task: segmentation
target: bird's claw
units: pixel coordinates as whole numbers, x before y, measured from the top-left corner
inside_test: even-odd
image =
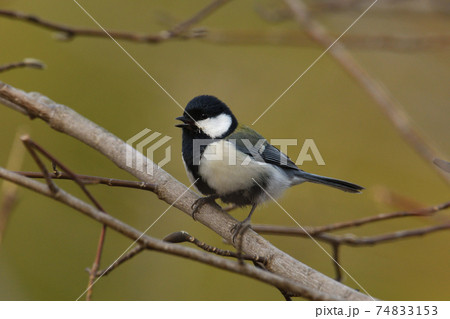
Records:
[[[205,197],[201,197],[196,200],[191,206],[191,210],[192,208],[193,210],[191,215],[194,220],[196,220],[196,217],[195,217],[198,212],[199,209],[206,204],[215,204],[218,206],[215,202],[216,196],[207,196]]]
[[[230,231],[232,234],[232,243],[235,244],[236,240],[236,238],[240,235],[242,236],[245,232],[247,229],[251,227],[250,222],[246,221],[242,221],[244,222],[239,222],[234,225],[231,229]]]

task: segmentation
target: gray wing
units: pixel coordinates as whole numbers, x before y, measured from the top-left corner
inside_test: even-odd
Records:
[[[238,151],[248,155],[253,159],[257,161],[264,162],[284,168],[300,170],[290,158],[275,147],[267,142],[267,140],[255,131],[247,127],[242,127],[240,133],[233,133],[227,137],[227,140],[235,144]],[[245,139],[241,138],[244,131]]]
[[[289,168],[297,170],[300,170],[290,158],[275,147],[270,144],[266,141],[265,147],[262,153],[262,156],[265,162],[285,168]]]

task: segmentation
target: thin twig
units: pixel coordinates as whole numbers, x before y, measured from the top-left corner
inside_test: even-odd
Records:
[[[337,281],[342,282],[342,268],[340,264],[340,244],[336,243],[335,243],[330,246],[332,246],[333,254],[333,258],[332,260],[336,275],[335,278]]]
[[[41,170],[43,175],[50,190],[55,194],[58,192],[58,188],[51,178],[47,169],[37,154],[35,150],[35,146],[34,142],[30,139],[28,135],[26,135],[21,137],[21,140],[34,160]]]
[[[336,41],[329,34],[325,27],[312,18],[307,6],[300,0],[284,0],[294,15],[295,20],[304,30],[310,38],[324,48],[329,48],[328,52],[339,64],[369,95],[376,103],[383,113],[397,130],[405,141],[424,159],[427,164],[432,166],[435,170],[446,182],[450,184],[450,177],[433,165],[431,165],[434,158],[441,157],[437,152],[412,124],[409,118],[397,101],[391,95],[388,90],[370,76],[356,61],[346,49],[342,43],[338,42],[332,45]]]
[[[138,244],[138,245],[133,248],[130,250],[124,255],[118,259],[111,265],[108,268],[104,270],[98,270],[96,273],[96,277],[100,277],[108,275],[108,274],[114,270],[120,265],[122,264],[146,249],[146,247]],[[88,269],[89,273],[91,273],[91,269]]]
[[[100,204],[94,197],[87,189],[82,179],[79,178],[78,175],[73,172],[64,164],[41,146],[35,142],[31,140],[29,136],[25,136],[21,139],[31,148],[38,151],[43,155],[49,160],[51,161],[54,166],[58,167],[72,179],[81,188],[84,193],[95,206],[100,210],[104,212],[105,211]],[[49,173],[41,161],[39,165],[44,174]],[[50,178],[50,174],[46,177]],[[59,175],[59,172],[54,174]]]
[[[444,171],[448,173],[450,173],[450,162],[446,161],[437,158],[433,160],[433,163],[438,167]]]
[[[50,30],[59,32],[65,35],[60,39],[68,40],[78,36],[96,37],[107,38],[110,36],[118,40],[125,40],[144,43],[157,43],[178,37],[183,37],[183,33],[196,23],[197,23],[211,14],[218,9],[224,4],[231,0],[215,0],[202,9],[193,16],[186,20],[178,24],[169,30],[165,30],[155,34],[140,34],[133,32],[108,30],[108,34],[102,30],[70,26],[46,20],[34,15],[6,9],[0,9],[0,16],[8,17],[12,19],[24,21]]]
[[[427,14],[431,13],[446,14],[450,13],[450,7],[447,1],[443,0],[408,0],[404,1],[380,1],[376,8],[374,8],[375,12],[384,14],[393,12],[404,13],[410,13]],[[370,4],[370,0],[324,0],[322,1],[315,1],[311,2],[311,9],[316,13],[322,13],[328,11],[330,11],[334,13],[345,10],[346,11],[355,10],[359,11]]]
[[[46,65],[42,62],[38,60],[30,58],[27,58],[22,61],[18,62],[9,63],[4,65],[0,65],[0,72],[2,72],[18,68],[25,68],[44,69]]]
[[[403,230],[380,235],[367,237],[358,237],[352,234],[342,235],[334,235],[323,232],[311,234],[311,236],[319,240],[333,244],[334,243],[356,246],[373,245],[390,241],[425,235],[439,231],[450,229],[450,224],[446,222],[444,223],[427,227],[409,230]],[[291,236],[309,237],[308,235],[300,229],[292,227],[269,225],[257,225],[251,227],[256,231],[265,234]]]
[[[101,184],[113,187],[121,187],[146,190],[154,192],[157,186],[154,184],[137,181],[124,180],[111,178],[86,175],[76,174],[79,179],[86,185],[90,185]],[[51,173],[49,174],[52,179],[73,180],[71,176],[64,172],[59,172],[57,173]],[[19,174],[31,178],[44,178],[44,174],[40,172],[33,172],[15,171]]]
[[[101,230],[97,246],[96,254],[94,260],[93,265],[92,265],[90,270],[89,277],[86,294],[86,300],[88,301],[92,300],[93,286],[94,282],[97,277],[96,275],[99,268],[103,249],[106,236],[106,230],[107,228],[105,224],[103,224]]]
[[[408,230],[403,230],[399,231],[375,236],[359,237],[352,235],[334,235],[326,233],[319,234],[314,237],[316,238],[330,243],[343,244],[353,246],[369,246],[381,243],[383,243],[400,239],[406,239],[406,238],[422,236],[444,230],[450,230],[450,223],[444,223],[442,224],[420,228]]]
[[[85,194],[96,207],[99,210],[106,213],[100,204],[87,189],[81,179],[66,166],[47,151],[41,146],[31,140],[29,136],[23,136],[21,139],[40,168],[46,180],[49,187],[53,194],[57,194],[58,189],[52,180],[47,169],[35,152],[36,149],[38,151],[51,161],[54,168],[59,167],[76,182]],[[89,277],[88,288],[86,295],[87,300],[92,300],[92,287],[99,267],[106,234],[106,226],[102,225],[101,231],[97,247],[96,254]]]
[[[267,258],[259,256],[252,256],[244,254],[240,255],[238,253],[228,250],[224,250],[207,244],[199,240],[185,231],[180,231],[167,235],[163,240],[167,242],[176,243],[189,242],[194,244],[200,248],[208,252],[211,252],[218,255],[227,257],[231,257],[236,258],[240,260],[248,260],[259,263],[263,264],[267,264]]]
[[[369,34],[351,34],[339,40],[349,48],[359,50],[369,50],[390,51],[406,53],[429,50],[445,49],[450,47],[450,35],[415,35],[409,36],[390,34],[381,34],[377,35]],[[279,45],[306,47],[317,47],[317,43],[312,41],[303,31],[295,30],[230,30],[208,29],[203,36],[197,36],[203,43],[234,45],[268,45],[281,46]],[[334,39],[340,35],[330,34]]]
[[[450,201],[441,204],[425,208],[409,211],[381,214],[351,221],[332,224],[323,226],[311,227],[304,227],[304,230],[298,227],[269,225],[253,225],[252,227],[256,232],[277,235],[282,235],[308,237],[311,236],[318,240],[326,242],[331,245],[333,252],[333,257],[332,261],[336,276],[336,280],[342,282],[342,271],[340,265],[340,249],[341,245],[358,246],[363,246],[374,245],[391,241],[415,237],[450,229],[450,223],[446,222],[441,224],[427,227],[409,230],[404,230],[375,236],[359,237],[352,234],[344,235],[333,235],[326,232],[338,230],[350,227],[354,227],[375,222],[383,221],[395,218],[415,216],[429,216],[439,211],[446,209],[450,207]]]
[[[308,237],[309,235],[314,236],[326,232],[340,230],[347,228],[361,226],[370,223],[378,222],[396,218],[419,216],[428,216],[440,211],[444,210],[450,207],[450,201],[437,205],[419,209],[410,211],[403,211],[390,213],[380,214],[359,219],[342,222],[321,226],[308,226],[304,227],[305,231],[299,227],[289,226],[267,225],[252,225],[252,229],[260,233],[294,236]]]
[[[214,0],[208,5],[199,11],[192,17],[178,24],[168,31],[171,37],[177,36],[181,34],[197,23],[206,18],[225,4],[232,0]]]
[[[171,39],[200,39],[204,42],[216,44],[239,45],[285,45],[308,46],[315,45],[304,33],[296,30],[273,30],[269,31],[251,30],[228,30],[210,29],[187,33],[192,26],[211,14],[221,6],[230,0],[225,1],[215,1],[201,10],[194,16],[178,24],[172,28],[155,34],[146,35],[134,32],[107,30],[114,39],[141,43],[154,44]],[[448,48],[450,44],[450,37],[446,35],[416,35],[410,36],[383,34],[379,35],[363,34],[359,35],[349,35],[340,41],[352,49],[398,51],[407,53],[413,50],[430,50]],[[60,39],[71,39],[77,36],[85,36],[106,38],[107,34],[98,29],[80,28],[61,24],[45,20],[37,16],[10,10],[0,9],[0,16],[25,21],[50,30],[60,32],[65,35]],[[334,34],[329,35],[333,38],[338,36]]]
[[[67,40],[77,36],[98,37],[105,38],[109,36],[102,30],[70,26],[46,20],[34,15],[6,9],[0,9],[0,15],[6,17],[27,22],[49,30],[56,31],[65,35],[59,38]],[[116,39],[119,39],[140,42],[157,43],[167,39],[161,34],[155,34],[143,35],[132,32],[122,31],[115,31],[111,30],[107,32]]]

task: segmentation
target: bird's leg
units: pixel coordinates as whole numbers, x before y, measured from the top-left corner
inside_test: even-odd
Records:
[[[245,231],[247,229],[250,227],[250,223],[251,217],[256,207],[256,203],[255,205],[254,203],[249,214],[242,222],[239,222],[236,224],[231,228],[232,238],[232,242],[235,243],[235,241],[238,235],[242,235]]]
[[[236,247],[238,260],[240,264],[244,264],[244,261],[242,257],[242,244],[243,240],[242,236],[249,227],[250,229],[250,223],[251,217],[256,207],[256,204],[253,204],[252,208],[248,216],[243,221],[236,224],[235,224],[231,230],[233,236],[232,237],[232,241],[234,245],[236,239],[239,235],[239,241],[237,246]]]
[[[194,202],[191,207],[193,210],[191,215],[194,220],[196,220],[195,216],[200,208],[204,205],[207,204],[214,204],[220,208],[220,206],[215,203],[215,200],[220,197],[219,196],[215,194],[214,195],[204,196],[206,197],[201,197]]]

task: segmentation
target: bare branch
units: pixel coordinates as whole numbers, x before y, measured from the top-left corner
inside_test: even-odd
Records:
[[[3,65],[0,65],[0,73],[6,71],[18,68],[27,68],[44,69],[46,65],[42,62],[38,60],[30,58],[27,58],[22,61],[18,62],[15,62]]]
[[[55,171],[58,166],[77,183],[82,190],[96,207],[99,210],[106,213],[100,204],[86,188],[82,180],[66,166],[62,162],[57,159],[41,146],[30,139],[28,135],[21,138],[21,139],[36,162],[44,175],[46,182],[53,194],[58,194],[58,189],[52,180],[46,167],[37,155],[36,150],[52,161]],[[93,284],[99,267],[106,234],[106,226],[102,225],[100,236],[97,247],[96,257],[91,268],[86,296],[86,300],[92,300],[92,292]]]
[[[344,44],[351,49],[362,50],[369,50],[392,51],[409,53],[418,51],[444,49],[450,47],[450,36],[446,35],[430,35],[418,36],[420,35],[409,36],[390,34],[382,34],[378,35],[366,34],[350,34],[339,40]],[[208,29],[204,36],[198,37],[202,42],[214,44],[239,45],[271,45],[278,46],[282,45],[306,47],[312,47],[317,46],[303,31],[295,30],[228,30]],[[336,38],[340,35],[330,34],[331,37]]]
[[[169,32],[171,35],[171,37],[180,35],[187,30],[192,26],[204,19],[210,15],[215,11],[231,0],[214,0],[208,5],[202,9],[192,17],[180,23],[171,29]]]
[[[48,98],[37,93],[27,93],[0,82],[0,99],[6,100],[28,114],[36,116],[48,123],[53,129],[63,132],[77,139],[90,146],[107,157],[119,167],[145,182],[158,185],[155,191],[159,198],[190,215],[192,211],[192,205],[198,197],[194,192],[186,191],[186,186],[175,179],[140,153],[112,134],[67,107],[52,101]],[[242,252],[246,254],[268,257],[267,269],[271,272],[284,277],[295,282],[299,282],[314,290],[318,290],[326,294],[333,295],[340,299],[352,299],[371,300],[373,299],[326,276],[303,264],[272,245],[266,240],[251,230],[247,230],[243,236]],[[197,215],[197,220],[217,233],[231,243],[231,228],[238,222],[227,214],[209,205],[204,205]],[[127,152],[132,152],[143,164],[143,169],[127,166],[126,157]],[[146,171],[153,171],[152,175],[147,174]],[[151,170],[147,170],[147,166],[152,166]],[[178,200],[181,194],[185,194]]]
[[[377,5],[373,9],[373,14],[378,14],[395,13],[399,14],[404,13],[424,14],[437,13],[444,15],[450,13],[450,3],[446,0],[390,0],[388,1],[378,1]],[[318,1],[307,1],[311,12],[317,15],[330,13],[334,15],[341,12],[361,11],[368,7],[374,0],[322,0]],[[270,22],[278,22],[289,18],[292,14],[281,2],[273,1],[259,1],[255,4],[256,10],[262,18]]]
[[[205,251],[214,253],[221,256],[238,258],[239,257],[237,253],[228,250],[224,250],[208,245],[194,237],[184,231],[181,231],[170,234],[163,239],[163,241],[173,243],[177,243],[188,242],[194,244]],[[137,246],[130,250],[105,270],[97,271],[96,276],[100,277],[108,274],[115,269],[120,265],[138,254],[146,248],[138,244]],[[267,260],[263,257],[257,256],[251,256],[245,255],[240,257],[245,260],[250,260],[254,262],[259,263],[266,264]],[[92,269],[87,269],[90,271]]]
[[[184,231],[180,231],[167,235],[163,240],[167,242],[176,243],[189,242],[194,244],[205,251],[214,253],[221,256],[237,258],[241,260],[249,260],[258,263],[267,264],[267,260],[265,257],[257,256],[252,256],[244,254],[240,256],[238,253],[227,250],[224,250],[207,244],[201,241]]]
[[[336,223],[323,226],[310,226],[304,227],[305,231],[298,227],[270,225],[252,225],[252,229],[259,233],[295,236],[309,237],[309,235],[313,236],[326,232],[344,229],[347,228],[361,226],[370,223],[383,221],[396,218],[416,216],[428,216],[440,211],[444,210],[450,207],[450,201],[437,205],[410,211],[403,211],[390,213],[380,214],[359,219]]]
[[[405,230],[369,237],[358,237],[352,234],[344,235],[333,235],[325,232],[337,230],[349,227],[360,226],[366,224],[394,218],[412,216],[427,216],[436,212],[450,208],[450,201],[442,204],[409,212],[399,212],[386,214],[382,214],[362,219],[323,226],[315,227],[305,227],[306,232],[297,227],[270,225],[253,225],[252,229],[260,233],[279,235],[296,236],[307,237],[311,236],[319,240],[333,244],[357,246],[373,245],[390,241],[425,235],[439,231],[450,229],[450,223],[446,222],[441,224],[427,227],[409,230]]]
[[[339,261],[340,259],[340,253],[339,255],[340,249],[340,244],[336,243],[335,242],[332,246],[333,251],[332,260],[336,275],[335,279],[340,282],[342,282],[342,268]]]
[[[411,237],[415,237],[437,232],[437,231],[448,230],[450,229],[450,223],[444,223],[438,225],[408,230],[403,230],[395,232],[374,236],[368,237],[357,237],[353,235],[340,235],[342,236],[327,234],[328,233],[317,234],[316,238],[327,242],[339,244],[343,244],[353,246],[369,246],[374,245],[379,243],[383,243],[400,239],[405,239]]]
[[[118,259],[111,265],[106,269],[97,271],[96,276],[97,277],[101,277],[107,275],[115,269],[126,261],[130,260],[130,259],[146,249],[146,247],[141,245],[136,246],[130,250],[124,255]],[[88,269],[89,273],[93,271],[90,269]]]
[[[241,274],[268,283],[286,291],[291,291],[306,298],[317,300],[334,300],[341,299],[340,296],[331,295],[311,288],[296,281],[267,271],[262,270],[246,264],[242,265],[208,253],[179,245],[168,243],[143,234],[139,231],[86,203],[60,189],[56,195],[50,191],[46,185],[12,172],[0,167],[0,177],[63,203],[77,210],[99,222],[135,241],[148,249],[183,257],[236,273]],[[349,295],[344,299],[352,299],[357,296]]]
[[[450,229],[450,223],[446,222],[438,225],[409,230],[404,230],[375,236],[359,237],[352,234],[342,235],[333,235],[326,232],[339,230],[350,227],[354,227],[376,222],[397,218],[416,216],[429,216],[439,211],[450,208],[450,201],[438,205],[415,210],[381,214],[360,219],[332,224],[323,226],[309,227],[304,227],[304,229],[297,227],[270,225],[253,225],[252,229],[260,233],[276,235],[282,235],[306,237],[313,237],[318,240],[326,242],[331,245],[333,252],[332,262],[336,275],[336,280],[342,282],[342,269],[339,262],[340,258],[339,254],[341,245],[360,246],[374,245],[391,241],[415,237]]]
[[[28,135],[24,135],[26,136],[21,137],[21,139],[28,151],[31,155],[33,159],[41,170],[43,175],[50,190],[55,194],[58,192],[58,188],[52,180],[46,167],[40,159],[37,154],[34,148],[34,142],[30,139]]]
[[[376,103],[383,113],[397,130],[405,141],[430,165],[435,157],[440,157],[436,150],[431,147],[429,142],[421,135],[411,122],[407,115],[399,104],[384,87],[370,76],[356,61],[350,54],[342,43],[338,42],[331,46],[335,41],[321,24],[312,18],[308,9],[302,0],[284,0],[294,15],[295,20],[305,31],[310,38],[324,48],[329,48],[329,53],[343,68],[370,96]],[[431,165],[435,170],[446,182],[450,184],[450,177],[433,165]]]
[[[156,44],[171,39],[188,39],[199,38],[204,42],[216,44],[241,45],[292,45],[309,47],[316,45],[303,32],[295,30],[271,30],[267,31],[253,30],[231,30],[205,29],[194,32],[187,32],[191,27],[231,0],[224,1],[214,1],[192,17],[180,23],[169,30],[162,31],[156,34],[146,35],[134,32],[107,30],[114,39],[149,44]],[[368,35],[349,35],[340,40],[346,45],[353,49],[372,50],[384,50],[406,52],[413,50],[428,50],[448,48],[450,44],[450,36],[444,35],[409,36],[397,35]],[[64,34],[63,39],[71,39],[77,36],[82,36],[106,38],[107,34],[101,30],[75,27],[52,22],[30,14],[0,8],[0,16],[23,21]],[[28,59],[26,61],[0,67],[0,73],[3,68],[9,69],[15,67],[33,67],[40,68],[44,67],[43,63],[36,60]],[[334,33],[330,37],[338,37]]]
[[[95,37],[106,38],[109,36],[102,30],[70,26],[46,20],[34,15],[10,10],[4,9],[0,9],[0,15],[6,17],[27,22],[50,30],[59,32],[63,34],[59,39],[69,40],[77,36]],[[168,39],[162,34],[169,34],[167,33],[143,35],[132,32],[120,31],[113,31],[111,30],[107,32],[116,39],[128,40],[138,42],[157,43]]]
[[[376,8],[373,8],[378,12],[386,13],[389,12],[397,12],[420,13],[433,13],[446,14],[450,13],[450,6],[447,0],[415,0],[397,1],[380,1]],[[341,10],[357,10],[359,11],[367,7],[374,0],[325,0],[323,1],[315,1],[311,3],[312,9],[316,12],[321,12],[329,10],[333,12]]]
[[[156,185],[139,181],[133,181],[102,177],[87,175],[76,174],[77,178],[82,181],[84,185],[90,185],[101,184],[114,187],[123,187],[127,188],[140,189],[154,192],[156,189]],[[56,173],[49,173],[49,175],[52,179],[73,180],[73,178],[66,173],[62,172]],[[19,174],[31,178],[44,178],[44,174],[40,172],[31,172],[15,171]]]
[[[448,173],[450,173],[450,162],[446,161],[437,158],[433,160],[433,163],[438,167],[444,171]]]
[[[107,38],[111,36],[117,40],[125,40],[146,43],[157,43],[181,36],[191,27],[214,12],[230,0],[215,0],[190,18],[178,24],[171,29],[162,31],[156,34],[150,34],[146,35],[133,32],[121,31],[115,31],[111,30],[106,33],[102,30],[79,27],[75,27],[57,23],[46,20],[34,15],[5,9],[0,9],[0,15],[5,17],[30,23],[43,28],[62,33],[64,36],[60,39],[71,39],[77,36],[81,36]]]

